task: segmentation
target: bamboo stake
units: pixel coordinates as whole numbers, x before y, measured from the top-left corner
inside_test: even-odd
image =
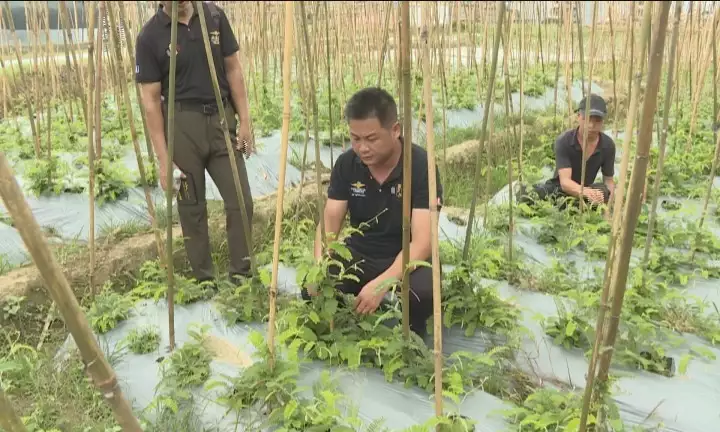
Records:
[[[23,82],[30,82],[27,79],[24,71],[21,53],[20,42],[16,32],[11,8],[8,0],[4,0],[4,6],[7,11],[9,27],[10,32],[13,34],[15,42],[14,48],[17,62],[21,78]],[[30,125],[34,143],[35,155],[38,160],[41,159],[40,139],[33,114],[33,109],[30,92],[25,92],[25,99],[28,118]]]
[[[269,364],[272,369],[275,363],[275,331],[276,303],[279,267],[279,258],[282,226],[284,193],[289,137],[291,110],[290,106],[291,90],[291,66],[293,43],[293,31],[294,1],[285,1],[285,29],[283,63],[283,120],[281,134],[280,171],[276,204],[275,225],[273,248],[272,276],[270,290],[270,302],[268,332],[268,346],[270,354]]]
[[[427,108],[426,121],[426,137],[428,160],[428,182],[430,203],[432,266],[433,290],[433,319],[435,382],[435,414],[438,418],[443,415],[443,395],[442,370],[443,366],[442,347],[442,320],[439,248],[438,225],[438,204],[434,138],[434,128],[433,124],[434,118],[432,96],[432,73],[430,63],[429,33],[428,24],[429,19],[428,15],[429,11],[428,3],[423,3],[422,7],[423,17],[422,23],[421,42],[423,49],[423,72],[424,96]]]
[[[317,210],[319,214],[319,221],[321,233],[321,242],[323,249],[326,245],[326,236],[324,220],[324,202],[321,179],[321,169],[320,148],[318,124],[318,108],[316,98],[316,89],[315,74],[311,48],[309,40],[304,2],[300,3],[301,20],[306,52],[308,77],[308,89],[310,104],[312,107],[315,156],[316,183],[317,189]]]
[[[168,101],[168,123],[167,142],[168,162],[165,174],[167,187],[166,192],[166,264],[168,281],[167,294],[169,330],[169,349],[172,353],[175,348],[174,292],[175,286],[174,276],[172,218],[173,214],[174,178],[173,174],[174,169],[175,119],[176,89],[177,41],[178,19],[178,3],[173,1],[171,11],[171,25],[170,54]],[[199,15],[205,32],[204,15]],[[230,150],[229,155],[235,154]],[[209,70],[214,71],[212,65]],[[235,160],[230,156],[231,161]]]
[[[411,51],[409,1],[402,1],[401,5],[402,78],[403,96],[402,100],[403,106],[403,177],[402,186],[403,190],[402,197],[403,218],[402,235],[402,267],[403,271],[402,286],[402,311],[403,337],[408,340],[410,331],[409,324],[410,320],[409,301],[409,283],[408,264],[410,260],[409,248],[410,234],[410,226],[412,171],[412,160],[411,156],[412,148],[412,108],[411,89],[412,85],[411,78]]]
[[[628,202],[623,219],[624,226],[621,232],[621,240],[611,284],[613,299],[611,314],[607,332],[604,336],[603,347],[610,348],[614,346],[617,333],[620,315],[625,293],[634,232],[636,227],[640,210],[641,195],[645,181],[652,138],[653,119],[657,104],[657,95],[661,77],[664,48],[669,12],[671,2],[664,2],[659,5],[660,9],[655,35],[651,48],[652,56],[648,68],[648,76],[643,105],[643,113],[640,124],[636,154],[628,195]],[[599,373],[598,380],[604,384],[607,380],[608,374],[613,353],[613,349],[603,349],[600,355]],[[601,410],[599,420],[602,425],[605,411]]]
[[[707,189],[702,212],[698,227],[698,232],[695,237],[693,246],[691,250],[691,261],[693,261],[697,250],[697,244],[700,240],[700,232],[703,228],[704,222],[707,216],[708,208],[712,194],[713,187],[718,165],[718,160],[720,157],[720,134],[717,133],[717,84],[715,71],[717,71],[717,53],[715,35],[715,28],[713,24],[712,50],[713,56],[713,119],[712,126],[716,144],[716,148],[711,167]]]
[[[66,59],[69,68],[69,59],[71,58],[76,70],[75,78],[77,97],[80,99],[83,111],[82,114],[84,121],[89,122],[92,117],[89,113],[87,104],[81,95],[83,91],[82,84],[83,78],[79,63],[75,54],[73,39],[65,0],[63,0],[58,3],[60,17],[62,20],[67,40],[70,44],[69,51],[70,57],[67,52],[68,51],[67,42],[65,42],[66,52]],[[76,11],[75,22],[79,27],[79,23],[77,20],[77,9]],[[89,13],[90,19],[94,19],[94,13]],[[102,25],[97,25],[98,29],[102,28]],[[91,62],[89,58],[87,62]],[[88,67],[90,67],[90,63],[88,63]]]
[[[324,3],[325,21],[325,36],[326,58],[327,85],[328,97],[329,134],[330,144],[330,169],[334,168],[334,160],[333,148],[334,144],[333,135],[334,131],[333,118],[332,91],[331,68],[330,40],[329,35],[329,19],[327,2]]]
[[[587,91],[583,87],[583,92],[586,99],[583,116],[585,122],[589,121],[590,101],[592,82],[593,63],[595,43],[595,35],[598,1],[593,1],[593,12],[591,32],[589,71],[588,84]],[[581,179],[580,188],[580,211],[582,215],[585,207],[584,190],[584,186],[586,173],[587,157],[587,149],[588,125],[583,126],[582,149]],[[580,36],[580,53],[581,71],[583,68],[584,60],[582,46],[582,36]],[[581,72],[582,78],[584,84],[584,72]],[[579,28],[580,32],[583,31]]]
[[[199,15],[202,29],[206,56],[215,94],[217,104],[219,111],[220,122],[223,129],[228,154],[232,155],[234,152],[230,138],[229,131],[226,122],[225,108],[222,102],[218,81],[217,74],[214,64],[207,26],[204,16],[204,10],[200,1],[194,2],[195,8]],[[241,211],[242,221],[249,254],[250,270],[253,275],[256,274],[255,258],[253,252],[251,231],[247,212]],[[235,158],[231,157],[229,158],[235,184],[238,202],[242,207],[246,201],[244,194],[240,185],[239,172]],[[250,119],[241,119],[242,122]],[[252,197],[247,198],[252,200]]]
[[[521,184],[523,180],[523,172],[522,168],[523,164],[524,136],[524,79],[525,69],[524,58],[521,54],[520,61],[519,83],[520,87],[519,101],[520,121],[520,133],[518,163],[518,180]],[[520,51],[522,55],[525,51],[524,46],[525,32],[524,34],[525,22],[525,18],[523,12],[523,4],[522,1],[519,5],[520,27]],[[512,208],[512,196],[510,196],[510,205]],[[510,182],[510,191],[512,194],[512,185]],[[544,73],[544,62],[542,66]],[[512,252],[512,245],[511,247],[511,254]]]
[[[44,284],[61,313],[65,324],[68,328],[79,350],[87,371],[113,412],[113,416],[124,432],[142,432],[141,428],[121,390],[115,374],[98,345],[86,318],[68,282],[62,269],[52,253],[39,225],[24,197],[21,189],[14,176],[4,153],[0,153],[0,194],[9,213],[43,279]]]
[[[2,385],[0,385],[0,428],[4,429],[7,432],[28,432],[21,419],[14,410],[8,398],[3,390]]]
[[[102,65],[103,35],[102,18],[104,11],[104,1],[101,0],[98,6],[100,21],[98,26],[95,55],[94,80],[94,114],[94,144],[89,140],[88,151],[90,175],[89,211],[90,215],[89,230],[90,266],[89,270],[90,276],[90,286],[93,299],[96,293],[94,281],[95,255],[95,182],[96,170],[94,162],[95,156],[100,154],[102,135],[102,105],[101,101],[102,93]],[[90,112],[88,112],[88,122],[91,122]]]
[[[384,61],[386,53],[388,43],[389,33],[390,28],[389,24],[392,8],[392,2],[389,2],[386,4],[385,21],[383,32],[383,43],[381,49],[381,54],[379,66],[378,71],[378,77],[377,86],[380,87],[382,86],[382,79],[384,67]]]
[[[600,307],[596,324],[596,336],[588,368],[587,379],[583,400],[583,406],[589,406],[593,390],[593,383],[595,378],[598,359],[601,352],[600,348],[604,337],[603,333],[605,328],[605,316],[609,307],[608,302],[611,291],[615,296],[615,292],[611,290],[611,282],[614,272],[615,251],[620,234],[621,213],[623,209],[622,199],[624,194],[624,187],[626,179],[633,125],[633,120],[637,111],[639,84],[643,74],[644,62],[640,61],[641,69],[637,76],[638,83],[633,87],[626,127],[626,138],[623,144],[623,153],[618,184],[614,190],[615,202],[611,235],[604,275],[603,286],[600,303]],[[641,34],[641,53],[648,41],[652,9],[646,3],[643,9],[643,26]],[[587,422],[581,421],[581,425]]]
[[[150,187],[147,181],[147,177],[145,167],[140,148],[135,120],[132,109],[132,106],[127,86],[127,82],[125,78],[127,65],[122,59],[120,42],[117,38],[113,38],[113,43],[117,64],[121,66],[123,72],[122,77],[119,81],[120,91],[124,98],[124,104],[127,108],[128,112],[128,124],[141,180],[143,187],[152,229],[154,233],[159,256],[165,268],[165,256],[162,241],[158,227],[154,205],[151,195]],[[110,25],[113,29],[117,28],[115,18],[113,12],[109,10],[108,11]],[[118,7],[122,8],[122,3],[117,3]]]
[[[502,27],[505,10],[505,1],[497,1],[497,8],[498,12],[497,19],[493,51],[493,57],[491,65],[487,91],[484,107],[485,113],[483,116],[483,122],[481,130],[479,147],[476,159],[476,165],[473,194],[472,196],[464,245],[463,252],[463,261],[467,261],[469,254],[469,250],[475,213],[475,208],[477,204],[477,197],[481,176],[482,156],[482,152],[485,142],[489,116],[488,109],[492,112],[493,108],[493,99],[492,101],[498,58],[498,53],[502,36]]]
[[[668,74],[666,82],[661,137],[659,143],[657,166],[653,186],[653,197],[649,214],[647,233],[641,268],[642,268],[642,285],[645,286],[647,266],[649,261],[650,252],[652,244],[659,198],[661,180],[664,166],[665,152],[667,140],[670,107],[672,99],[675,70],[676,54],[679,35],[679,30],[682,11],[682,2],[676,2],[672,38],[670,52]]]
[[[135,83],[136,99],[139,106],[148,156],[151,171],[153,172],[157,170],[154,160],[154,152],[147,125],[146,113],[143,106],[139,83]],[[134,57],[134,51],[132,38],[126,36],[125,43],[127,53],[128,63],[131,67],[135,64]],[[119,24],[126,30],[130,28],[127,24],[125,17],[125,13],[124,2],[118,2]],[[162,246],[158,245],[159,251],[162,250]],[[159,252],[159,256],[163,256],[163,252]]]
[[[584,67],[585,61],[583,49],[583,35],[581,19],[579,15],[581,10],[580,1],[575,2],[577,22],[578,42],[580,65],[580,72],[581,86],[583,97],[589,96],[590,90],[586,93],[585,88],[585,72]],[[587,88],[590,89],[591,83]],[[582,210],[582,203],[581,208]],[[582,183],[581,186],[582,189]]]

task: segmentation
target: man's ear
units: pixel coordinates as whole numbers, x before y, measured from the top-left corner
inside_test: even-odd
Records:
[[[393,138],[398,139],[401,135],[402,130],[401,127],[400,123],[396,121],[393,125],[391,129],[391,131]]]

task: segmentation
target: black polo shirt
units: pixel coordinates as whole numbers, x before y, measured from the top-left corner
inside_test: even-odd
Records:
[[[552,181],[559,182],[559,177],[558,170],[566,168],[572,168],[571,179],[581,185],[582,166],[582,149],[578,140],[582,139],[582,135],[578,137],[578,127],[567,131],[558,137],[555,143],[555,151],[556,167]],[[614,176],[616,146],[612,138],[601,131],[598,144],[594,152],[587,160],[584,186],[589,186],[594,183],[598,173],[602,170],[603,176],[608,177]]]
[[[202,29],[197,10],[195,10],[187,26],[178,21],[176,67],[176,100],[209,103],[216,102],[202,35]],[[161,82],[163,98],[168,99],[170,59],[171,19],[170,15],[164,11],[162,4],[154,16],[147,21],[137,36],[135,76],[138,83]],[[219,16],[218,23],[213,18],[206,2],[196,2],[203,5],[211,48],[222,98],[228,98],[230,92],[224,66],[224,58],[233,54],[240,49],[226,15],[222,9],[216,6]]]
[[[328,194],[329,199],[347,201],[351,225],[355,228],[362,230],[363,235],[355,234],[347,240],[348,246],[368,258],[384,258],[395,257],[402,251],[402,207],[403,157],[383,184],[379,184],[372,176],[369,169],[351,148],[339,156],[332,170]],[[426,150],[416,144],[412,144],[412,164],[411,209],[429,209],[428,162]],[[438,204],[442,203],[442,188],[439,172],[436,166],[437,190]]]

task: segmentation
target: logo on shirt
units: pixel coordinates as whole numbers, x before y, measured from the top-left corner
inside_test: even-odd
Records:
[[[402,184],[398,184],[397,186],[393,186],[391,189],[391,194],[395,195],[398,199],[401,199],[402,197]]]
[[[139,64],[136,64],[135,69],[135,73],[138,74],[139,74],[140,69]]]
[[[213,45],[218,45],[220,44],[220,36],[219,31],[215,30],[214,30],[210,32],[209,33],[210,39]]]
[[[358,181],[356,182],[351,184],[351,195],[354,197],[365,197],[366,191],[366,186],[362,183]]]

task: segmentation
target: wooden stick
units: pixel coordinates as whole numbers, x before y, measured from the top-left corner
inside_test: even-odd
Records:
[[[120,41],[113,37],[113,46],[117,63],[122,69],[121,79],[119,81],[120,89],[124,99],[123,101],[128,111],[128,124],[130,131],[132,143],[144,192],[150,218],[151,225],[155,238],[158,251],[158,255],[163,262],[163,266],[166,268],[164,250],[156,218],[156,214],[151,194],[150,186],[147,181],[146,171],[140,148],[135,120],[126,80],[127,66],[122,57],[120,46]],[[109,10],[108,12],[110,25],[113,29],[117,28],[114,14]],[[119,2],[110,4],[116,4],[121,8],[123,3]]]
[[[589,70],[588,83],[587,90],[583,89],[583,93],[586,98],[583,117],[585,122],[589,121],[590,103],[590,96],[591,94],[593,65],[595,42],[595,34],[597,14],[598,2],[594,0],[593,5],[593,12],[591,32]],[[580,211],[582,215],[585,208],[584,186],[586,173],[587,157],[586,151],[587,145],[588,129],[587,124],[583,127],[582,146],[581,183],[580,184]],[[583,68],[584,60],[582,46],[582,36],[580,36],[580,53],[581,71]],[[584,75],[584,71],[580,74]],[[579,28],[580,32],[583,31]],[[584,84],[584,76],[583,81]]]
[[[679,36],[680,21],[682,13],[682,2],[676,2],[674,22],[670,52],[668,73],[665,90],[665,94],[663,112],[663,120],[659,145],[657,166],[653,186],[653,196],[649,214],[645,245],[641,267],[642,269],[642,285],[645,287],[647,266],[649,262],[650,252],[652,244],[657,212],[657,206],[659,201],[660,187],[664,164],[668,130],[670,106],[672,102],[673,89],[675,70],[676,55]]]
[[[169,77],[168,112],[167,152],[168,156],[168,162],[165,174],[166,178],[166,251],[167,256],[166,261],[168,284],[167,293],[169,331],[169,349],[171,353],[175,348],[174,303],[174,273],[173,250],[173,227],[172,218],[173,214],[174,178],[174,166],[175,115],[176,93],[177,38],[178,18],[178,2],[172,2],[171,15],[170,65]],[[201,23],[204,24],[204,16],[200,15]],[[235,154],[230,150],[229,155]],[[230,160],[235,161],[231,156]],[[212,65],[210,69],[214,71]]]
[[[24,82],[29,82],[24,71],[19,38],[18,38],[16,31],[9,1],[5,0],[4,5],[7,11],[9,27],[10,32],[13,34],[15,41],[15,53],[21,79]],[[31,94],[30,92],[24,92],[27,112],[32,134],[36,158],[41,160],[40,138],[37,129],[35,119],[33,114],[34,110],[32,105]]]
[[[291,75],[293,40],[293,24],[294,2],[285,1],[285,29],[283,63],[283,120],[281,134],[280,170],[276,206],[275,225],[273,251],[272,276],[270,290],[270,302],[268,332],[268,346],[270,354],[269,362],[270,368],[274,367],[275,361],[275,348],[274,343],[275,335],[276,303],[279,267],[279,258],[282,227],[284,193],[289,137],[291,110],[290,106],[291,96]]]
[[[424,94],[427,109],[426,118],[426,142],[428,161],[428,186],[429,190],[431,226],[432,272],[433,288],[433,310],[434,362],[435,410],[435,414],[438,418],[443,415],[443,389],[442,378],[443,374],[442,339],[442,317],[439,248],[438,225],[439,227],[436,166],[435,161],[434,133],[433,122],[434,118],[432,96],[432,73],[430,63],[429,31],[428,26],[429,3],[422,3],[423,16],[422,23],[421,41],[423,48],[423,76]]]
[[[613,296],[613,302],[609,322],[603,340],[603,347],[608,348],[614,347],[625,293],[631,252],[634,234],[640,211],[641,195],[645,182],[652,137],[653,120],[657,105],[657,96],[662,70],[665,39],[671,2],[661,2],[657,25],[651,49],[652,56],[648,68],[648,77],[644,96],[642,116],[640,124],[636,154],[628,195],[628,202],[623,218],[624,226],[621,232],[621,241],[619,245],[617,259],[611,285]],[[600,359],[598,380],[602,383],[606,383],[614,349],[603,349],[600,354]],[[600,412],[599,423],[603,425],[604,410]]]
[[[497,69],[498,56],[499,48],[502,37],[502,26],[504,18],[505,8],[505,1],[497,1],[497,7],[498,13],[496,26],[492,60],[484,108],[485,112],[481,129],[480,142],[476,159],[476,165],[473,194],[472,196],[462,258],[465,262],[468,258],[471,239],[479,186],[481,178],[482,154],[482,150],[484,146],[488,124],[488,120],[490,116],[488,112],[492,113],[494,104],[492,99],[495,82],[495,77]]]
[[[300,6],[302,27],[305,46],[305,52],[307,60],[308,84],[308,92],[313,115],[313,128],[314,136],[315,158],[316,181],[317,191],[317,209],[319,216],[319,221],[321,237],[321,242],[323,249],[326,245],[326,236],[324,220],[324,200],[321,179],[321,165],[318,118],[318,108],[316,98],[316,86],[314,64],[312,53],[312,48],[309,42],[308,27],[304,5],[305,3],[301,1]]]
[[[403,210],[402,243],[402,267],[403,271],[402,286],[402,301],[403,335],[405,339],[409,339],[410,310],[409,299],[409,274],[408,264],[410,260],[409,248],[410,238],[410,223],[412,175],[412,107],[411,90],[412,86],[411,77],[411,49],[409,1],[402,1],[401,6],[401,15],[402,65],[402,79],[403,137],[403,155],[402,206]]]
[[[0,427],[6,431],[4,432],[28,432],[21,419],[14,410],[8,398],[3,390],[2,385],[0,385]]]
[[[4,153],[0,153],[0,194],[9,213],[44,281],[44,284],[61,313],[65,324],[68,328],[79,350],[87,371],[112,410],[115,419],[125,432],[143,432],[133,413],[130,405],[124,397],[115,374],[98,345],[86,318],[59,264],[54,257],[38,223],[23,195],[22,191],[14,176]]]
[[[226,122],[226,118],[225,109],[220,92],[217,74],[214,64],[207,26],[204,16],[203,2],[196,1],[194,4],[199,15],[203,34],[206,56],[215,94],[221,125],[223,129],[228,154],[233,155],[234,151]],[[229,158],[234,180],[238,202],[242,209],[241,213],[243,226],[249,254],[250,265],[252,274],[256,275],[257,269],[255,263],[255,258],[253,253],[252,240],[249,218],[245,209],[244,204],[246,201],[240,182],[239,174],[236,159],[232,157]],[[246,197],[251,200],[253,197]]]

